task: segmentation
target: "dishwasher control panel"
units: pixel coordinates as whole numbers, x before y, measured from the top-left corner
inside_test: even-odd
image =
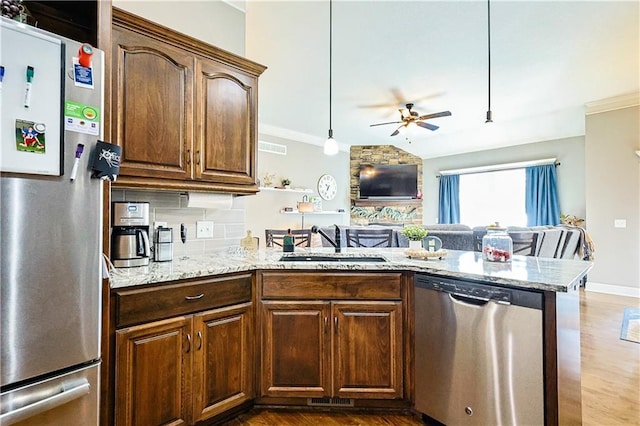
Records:
[[[538,309],[542,309],[542,305],[543,295],[539,292],[510,288],[506,288],[458,279],[452,279],[433,276],[422,274],[416,274],[415,283],[417,287],[448,293],[454,297],[456,296],[482,302],[492,301],[502,304],[513,304]]]

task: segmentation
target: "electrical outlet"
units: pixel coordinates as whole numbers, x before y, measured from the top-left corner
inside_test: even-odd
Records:
[[[196,238],[212,238],[213,236],[213,225],[214,225],[213,221],[197,221],[196,224]]]
[[[153,225],[154,229],[160,227],[167,228],[168,226],[167,222],[161,221],[154,221]]]

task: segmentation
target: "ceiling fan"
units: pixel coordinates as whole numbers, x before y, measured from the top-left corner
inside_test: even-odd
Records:
[[[412,110],[414,103],[406,103],[406,109],[399,109],[401,116],[401,121],[388,122],[382,123],[371,124],[370,127],[392,124],[402,124],[389,136],[396,136],[404,126],[406,128],[409,124],[414,123],[418,126],[434,131],[440,127],[423,121],[424,120],[441,117],[451,116],[451,111],[445,111],[420,116],[417,112]]]

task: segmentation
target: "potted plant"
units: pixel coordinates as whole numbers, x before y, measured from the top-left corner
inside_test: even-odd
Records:
[[[281,181],[282,187],[286,189],[288,189],[291,183],[291,180],[288,178],[283,178]]]
[[[428,235],[428,231],[424,227],[420,225],[407,225],[399,232],[409,240],[409,247],[412,249],[422,249],[422,240]]]

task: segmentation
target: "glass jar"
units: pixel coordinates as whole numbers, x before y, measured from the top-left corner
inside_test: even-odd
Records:
[[[513,243],[511,238],[507,232],[506,228],[496,225],[492,226],[488,226],[486,235],[482,238],[482,255],[484,260],[499,262],[507,262],[511,261],[513,254]]]

